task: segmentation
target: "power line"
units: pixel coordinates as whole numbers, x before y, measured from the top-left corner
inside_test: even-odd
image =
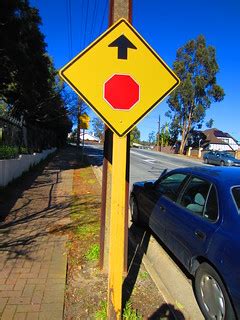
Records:
[[[99,34],[101,34],[103,30],[102,31],[104,19],[107,9],[108,0],[106,0],[105,4],[105,8],[104,9],[101,23],[100,27]]]
[[[84,35],[84,39],[83,44],[85,49],[86,39],[87,26],[88,18],[88,14],[89,4],[89,0],[87,2],[87,6],[86,19],[85,24]]]
[[[72,12],[71,7],[71,0],[66,0],[66,4],[67,18],[68,34],[68,43],[69,55],[69,59],[73,58],[72,57],[72,17],[71,10]]]
[[[95,0],[94,4],[93,15],[92,24],[91,26],[90,39],[92,42],[93,36],[94,25],[96,20],[96,15],[98,7],[99,1]]]

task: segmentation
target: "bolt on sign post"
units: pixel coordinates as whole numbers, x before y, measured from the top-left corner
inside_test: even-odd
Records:
[[[101,118],[113,132],[112,185],[110,228],[108,298],[108,319],[121,319],[123,266],[124,260],[124,235],[125,201],[126,197],[125,188],[126,166],[126,136],[128,132],[180,83],[179,79],[167,65],[128,22],[124,19],[120,19],[76,57],[60,70],[60,75]]]

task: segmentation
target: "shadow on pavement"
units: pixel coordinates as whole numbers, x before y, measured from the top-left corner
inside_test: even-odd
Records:
[[[138,275],[141,265],[144,254],[147,252],[151,234],[150,231],[132,224],[128,231],[128,272],[127,276],[124,281],[123,285],[122,298],[123,309],[130,298],[134,288]],[[153,320],[165,319],[166,320],[172,320],[176,319],[179,320],[184,320],[185,318],[181,311],[175,309],[173,305],[165,303],[151,315],[148,319]]]
[[[63,233],[68,229],[74,226],[67,220],[71,209],[72,196],[64,193],[58,194],[56,200],[55,188],[61,181],[61,171],[80,168],[90,164],[84,164],[79,161],[80,151],[75,147],[68,146],[59,150],[56,155],[51,155],[50,157],[10,184],[0,195],[0,253],[8,252],[8,259],[13,259],[23,256],[30,260],[31,252],[38,248],[38,241],[45,237],[50,233]]]
[[[127,276],[124,281],[123,286],[123,291],[122,289],[123,295],[122,299],[123,309],[124,309],[126,303],[130,298],[135,285],[141,264],[144,253],[146,253],[148,247],[150,236],[149,232],[143,229],[139,228],[132,224],[128,231],[129,236],[128,239],[128,272]],[[134,241],[132,240],[134,237]]]
[[[80,154],[76,147],[68,146],[61,149],[56,153],[50,156],[42,162],[31,169],[29,172],[25,173],[19,178],[15,180],[2,190],[0,194],[0,221],[3,221],[8,215],[11,211],[11,214],[16,214],[25,207],[29,205],[31,201],[31,198],[19,208],[12,211],[11,210],[14,206],[16,202],[22,195],[24,191],[38,188],[37,189],[50,185],[51,187],[49,194],[49,199],[48,203],[50,207],[52,196],[52,192],[54,185],[58,183],[59,173],[64,170],[79,168],[79,160]],[[57,178],[53,185],[50,179],[52,174],[56,174]],[[36,179],[41,175],[40,179]]]
[[[185,318],[181,311],[177,310],[176,310],[174,306],[170,304],[163,304],[160,308],[149,317],[148,316],[148,320],[157,320],[161,319],[168,320],[185,320]]]

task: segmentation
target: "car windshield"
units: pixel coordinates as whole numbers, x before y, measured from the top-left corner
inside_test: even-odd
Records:
[[[240,212],[240,186],[235,186],[237,187],[233,187],[232,190],[232,194],[235,202],[238,209],[239,214]]]

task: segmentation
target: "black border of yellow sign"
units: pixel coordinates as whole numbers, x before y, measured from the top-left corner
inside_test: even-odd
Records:
[[[162,100],[177,86],[179,85],[180,81],[177,77],[172,71],[164,62],[154,51],[148,44],[134,28],[124,19],[119,19],[113,26],[108,29],[88,47],[81,53],[70,63],[64,68],[60,72],[61,77],[63,77],[67,83],[69,83],[86,103],[99,115],[108,126],[110,128],[115,132],[121,137],[125,135],[147,114]],[[152,53],[168,72],[175,78],[176,82],[169,90],[165,93],[152,105],[127,129],[121,134],[114,128],[112,126],[102,115],[94,105],[92,105],[88,98],[83,95],[74,85],[69,79],[64,76],[64,71],[66,70],[79,59],[90,50],[108,34],[113,30],[118,27],[121,23],[125,23],[140,40]]]

